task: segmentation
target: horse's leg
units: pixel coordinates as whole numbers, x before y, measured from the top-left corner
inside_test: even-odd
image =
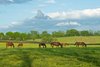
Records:
[[[61,48],[63,48],[63,45],[61,45]]]
[[[52,49],[54,47],[52,44]]]
[[[45,47],[46,49],[46,44]]]
[[[40,44],[39,47],[40,48],[41,48]]]
[[[79,44],[76,46],[79,47]]]
[[[14,49],[14,44],[13,47]]]
[[[44,44],[43,47],[44,49]]]

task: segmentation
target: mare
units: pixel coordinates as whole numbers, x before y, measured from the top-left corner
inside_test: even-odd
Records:
[[[14,48],[15,47],[13,42],[9,41],[7,42],[6,43],[6,48],[8,48],[10,46]]]
[[[52,42],[50,43],[53,49],[54,46],[60,47],[59,46],[62,48],[63,48],[63,44],[59,42]]]
[[[39,48],[44,47],[42,48],[46,48],[46,44],[42,42],[40,43],[39,44]]]
[[[87,47],[87,44],[83,42],[75,42],[74,46],[75,44],[77,48],[78,47],[81,45],[83,47]]]

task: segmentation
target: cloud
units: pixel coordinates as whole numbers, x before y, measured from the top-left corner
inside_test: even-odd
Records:
[[[78,26],[82,25],[77,22],[69,21],[71,22],[61,22],[56,24],[56,26]]]
[[[96,8],[98,9],[90,9],[78,10],[68,11],[64,12],[66,11],[60,12],[47,13],[49,14],[47,15],[53,18],[64,19],[76,19],[89,18],[100,17],[100,8]]]
[[[24,3],[29,1],[33,1],[31,0],[0,0],[0,4],[5,4],[3,5],[8,4],[17,4]]]
[[[43,8],[56,3],[56,1],[54,0],[43,0],[45,1],[41,0],[37,0],[40,2],[44,2],[38,5],[39,8]]]
[[[94,9],[88,10],[87,9],[85,10],[75,11],[78,13],[74,13],[74,11],[72,12],[67,12],[67,15],[66,15],[66,12],[60,12],[62,13],[57,12],[53,14],[50,15],[54,17],[51,18],[50,16],[46,15],[41,11],[38,11],[36,15],[36,16],[33,17],[33,18],[22,20],[24,21],[18,22],[15,21],[13,22],[7,26],[2,26],[0,27],[0,31],[15,31],[26,32],[32,30],[36,30],[40,32],[45,30],[48,31],[53,32],[51,31],[63,30],[63,31],[68,29],[72,29],[73,27],[73,29],[84,30],[100,30],[100,19],[98,18],[92,18],[92,19],[89,17],[99,17],[99,9],[93,10]],[[65,18],[61,19],[63,14],[64,17]],[[71,18],[70,19],[66,19],[66,16],[67,16],[67,18]],[[77,18],[76,16],[77,14]],[[83,19],[84,17],[84,21]],[[90,11],[92,12],[89,12]]]

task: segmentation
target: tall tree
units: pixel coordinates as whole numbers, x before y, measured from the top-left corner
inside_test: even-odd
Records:
[[[61,31],[54,31],[53,33],[52,31],[52,36],[55,37],[64,37],[65,36],[65,32]]]
[[[39,33],[36,31],[31,31],[29,35],[31,38],[32,39],[34,40],[40,38]]]
[[[4,33],[0,32],[0,39],[1,41],[4,37]]]
[[[83,36],[91,36],[93,34],[87,30],[82,30],[84,31],[80,31],[80,35]]]
[[[6,38],[12,40],[14,37],[14,33],[12,32],[7,32],[6,34]]]
[[[66,33],[67,36],[79,36],[80,34],[78,33],[80,32],[75,29],[70,29],[72,30],[67,30]]]

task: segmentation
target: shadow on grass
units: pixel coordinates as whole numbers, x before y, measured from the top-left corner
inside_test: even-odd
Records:
[[[78,59],[77,60],[85,62],[94,64],[94,65],[99,67],[100,65],[100,60],[99,62],[100,58],[96,57],[93,57],[92,53],[93,54],[98,56],[99,55],[94,52],[96,51],[94,50],[99,51],[100,49],[94,49],[92,48],[93,49],[89,48],[90,49],[86,48],[81,49],[79,48],[45,48],[47,49],[43,48],[39,48],[41,49],[37,48],[33,49],[34,48],[26,48],[28,49],[24,48],[26,49],[22,48],[24,49],[19,48],[17,49],[2,49],[2,50],[2,54],[3,54],[2,57],[5,55],[6,56],[12,54],[20,57],[20,61],[21,59],[23,61],[21,65],[21,67],[32,67],[32,63],[34,59],[31,57],[30,56],[30,55],[34,55],[37,54],[36,57],[38,54],[39,58],[41,56],[42,58],[43,55],[48,56],[52,56],[50,55],[54,56],[58,56],[66,58],[68,56],[74,57]],[[8,54],[4,54],[3,52],[6,52]]]

